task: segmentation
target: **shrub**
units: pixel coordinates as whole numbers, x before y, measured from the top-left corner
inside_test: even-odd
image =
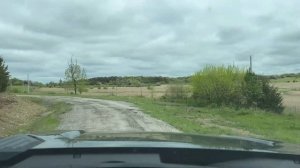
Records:
[[[88,92],[88,87],[87,89],[85,85],[79,85],[78,87],[78,91],[81,95],[83,92]]]
[[[189,92],[188,88],[183,85],[178,84],[176,85],[169,85],[164,96],[165,99],[173,102],[184,100],[188,97],[189,93]]]
[[[217,66],[207,66],[203,69],[192,76],[193,95],[194,99],[196,99],[200,105],[204,105],[215,104],[219,106],[226,105],[241,104],[242,98],[242,87],[244,79],[245,74],[244,70],[239,69],[238,67],[232,66],[224,67],[226,66],[215,67]]]
[[[87,83],[88,85],[87,80],[79,80],[78,82],[77,80],[77,85],[76,89],[78,89],[76,91],[80,93],[78,94],[82,94],[84,92],[88,92],[89,89]],[[91,88],[92,90],[92,87]],[[75,90],[74,91],[75,93]]]
[[[246,101],[242,104],[245,105],[247,107],[257,107],[259,102],[257,101],[261,100],[264,95],[262,88],[263,84],[262,80],[256,75],[254,73],[247,71],[247,72],[244,78],[243,88],[242,91]]]
[[[153,86],[149,85],[147,87],[148,90],[153,90],[155,88]]]
[[[10,92],[13,93],[22,93],[23,91],[24,90],[14,87],[12,88],[11,88]]]
[[[201,71],[197,73],[192,77],[193,95],[194,100],[200,105],[211,106],[211,105],[218,106],[226,105],[238,107],[256,107],[267,110],[272,112],[281,113],[284,108],[282,104],[282,98],[280,94],[276,88],[270,85],[269,81],[265,77],[259,76],[249,71],[245,72],[245,71],[233,66],[224,67],[224,66],[217,67],[213,66],[207,66]]]
[[[263,77],[260,77],[253,73],[248,71],[245,76],[245,82],[243,90],[243,93],[247,101],[246,105],[244,106],[251,107],[256,107],[270,111],[278,113],[282,112],[284,108],[282,104],[282,97],[277,88],[276,88],[271,85],[270,86],[269,80]]]
[[[281,95],[277,88],[276,88],[271,85],[270,85],[268,80],[263,80],[263,84],[262,88],[264,95],[262,99],[260,104],[259,105],[260,108],[264,109],[278,113],[282,113],[284,109],[282,102],[282,100],[283,100]]]

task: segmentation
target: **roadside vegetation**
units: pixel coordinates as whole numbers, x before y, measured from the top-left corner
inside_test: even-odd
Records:
[[[203,106],[211,105],[222,106],[226,106],[238,108],[258,108],[277,113],[282,113],[284,109],[282,105],[282,98],[280,94],[276,88],[269,84],[269,80],[263,77],[259,76],[252,72],[243,70],[237,67],[233,66],[224,67],[226,66],[208,66],[194,75],[192,77],[193,94],[192,99],[194,99],[198,105]]]
[[[64,102],[46,102],[39,98],[22,97],[18,97],[12,94],[0,93],[0,126],[1,130],[0,133],[0,137],[12,135],[19,133],[26,133],[43,132],[52,131],[56,129],[59,123],[60,118],[60,114],[69,111],[72,106]]]
[[[72,109],[72,105],[64,102],[60,102],[46,101],[40,98],[33,97],[29,97],[25,99],[27,99],[33,102],[46,108],[46,110],[38,116],[32,120],[32,122],[25,127],[22,128],[18,130],[19,132],[28,133],[28,132],[33,133],[45,133],[50,132],[56,130],[60,123],[60,119],[61,115],[71,110]]]
[[[175,78],[153,77],[105,77],[86,79],[85,71],[78,64],[71,61],[66,71],[66,81],[61,80],[57,83],[53,82],[46,84],[48,90],[40,91],[46,86],[38,82],[30,82],[31,88],[31,94],[75,96],[125,101],[133,103],[150,115],[166,122],[187,133],[193,133],[219,135],[238,135],[272,139],[295,143],[300,143],[300,113],[283,113],[284,109],[282,102],[282,91],[277,90],[276,85],[270,83],[269,80],[282,80],[281,77],[268,77],[256,75],[252,72],[232,66],[208,66],[196,73],[191,77]],[[37,116],[31,122],[17,130],[17,132],[45,132],[55,130],[59,123],[59,116],[65,112],[71,110],[71,105],[62,102],[50,103],[37,98],[30,98],[30,101],[47,109]],[[24,88],[25,82],[14,78],[10,81],[13,86],[9,87],[9,91],[13,93],[22,94],[26,92]],[[8,68],[2,63],[2,69]],[[82,95],[74,95],[78,91]],[[296,78],[293,83],[297,83]],[[159,86],[164,83],[163,87]],[[132,94],[134,90],[136,93]]]
[[[2,57],[0,55],[0,93],[3,92],[5,92],[8,86],[9,78],[8,66],[6,65],[5,64],[5,63]]]
[[[137,97],[113,96],[80,96],[83,97],[94,98],[129,102],[134,104],[143,111],[151,116],[162,120],[182,131],[186,133],[191,133],[215,135],[225,135],[244,136],[258,138],[263,138],[282,141],[292,143],[300,143],[300,114],[283,114],[271,113],[267,111],[256,108],[241,108],[237,109],[232,107],[223,107],[225,106],[215,107],[210,106],[204,107],[198,107],[183,103],[178,103],[136,96]]]

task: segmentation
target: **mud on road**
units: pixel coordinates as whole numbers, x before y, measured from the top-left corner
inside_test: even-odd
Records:
[[[69,103],[73,105],[73,109],[69,112],[66,113],[61,116],[61,123],[58,129],[61,130],[84,130],[88,132],[93,132],[97,131],[104,132],[144,132],[142,131],[151,132],[181,132],[168,124],[162,121],[149,116],[133,105],[133,104],[125,102],[115,101],[97,99],[83,98],[74,97],[52,96],[43,96],[42,98],[46,99],[50,101],[63,101]]]

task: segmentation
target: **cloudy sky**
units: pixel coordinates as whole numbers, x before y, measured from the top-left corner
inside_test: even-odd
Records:
[[[253,0],[249,1],[225,0],[164,1],[158,0],[75,0],[0,0],[0,54],[5,60],[13,77],[24,79],[28,73],[32,80],[47,82],[56,81],[64,77],[64,71],[72,54],[87,71],[88,77],[105,76],[128,76],[133,75],[160,76],[182,76],[189,75],[200,69],[206,64],[234,64],[241,67],[247,67],[249,63],[249,55],[253,55],[255,72],[262,74],[272,74],[292,72],[300,72],[300,1],[296,0],[279,1]]]

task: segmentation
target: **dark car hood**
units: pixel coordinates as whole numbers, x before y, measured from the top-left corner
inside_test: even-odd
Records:
[[[186,148],[207,149],[230,150],[251,151],[255,151],[290,154],[295,154],[300,155],[300,145],[290,144],[274,141],[252,138],[229,136],[214,136],[190,134],[178,133],[139,132],[129,133],[107,133],[99,132],[87,133],[83,131],[69,131],[65,132],[61,131],[56,133],[40,134],[18,135],[0,139],[0,152],[10,152],[21,153],[30,149],[39,149],[62,148],[89,148],[122,147],[127,147],[160,148]]]
[[[246,137],[226,136],[214,136],[190,134],[178,133],[169,133],[147,132],[121,133],[106,133],[100,132],[86,133],[83,131],[70,131],[66,132],[58,132],[50,134],[29,135],[42,141],[43,142],[33,147],[37,149],[46,148],[69,148],[92,147],[160,147],[193,148],[235,150],[257,151],[293,154],[300,154],[300,147],[299,145],[283,143],[284,142],[266,140]]]

